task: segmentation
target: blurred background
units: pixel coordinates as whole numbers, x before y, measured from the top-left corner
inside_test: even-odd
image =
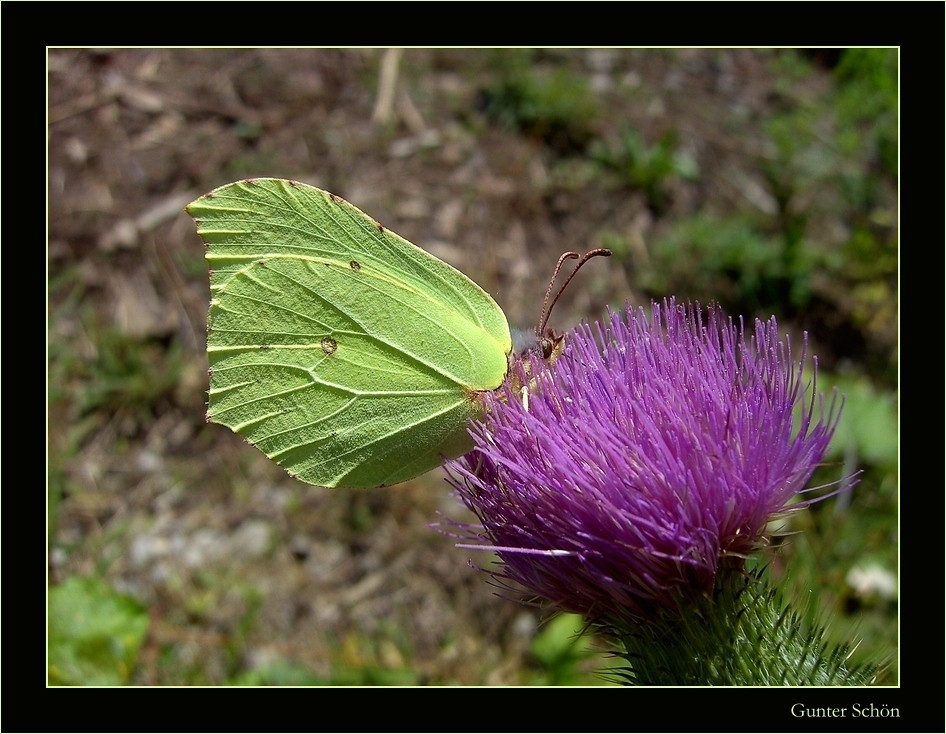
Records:
[[[797,345],[806,330],[820,364],[819,390],[836,386],[847,395],[844,417],[817,485],[863,470],[855,489],[796,514],[765,560],[788,594],[837,640],[862,640],[855,657],[889,660],[882,684],[898,683],[898,53],[897,49],[767,49],[48,50],[48,681],[52,684],[224,685],[517,685],[608,684],[597,672],[612,662],[594,639],[573,636],[582,623],[501,597],[477,566],[490,567],[491,557],[462,550],[429,526],[442,518],[469,519],[438,471],[397,487],[371,491],[327,490],[298,483],[224,427],[205,424],[207,271],[201,243],[183,205],[220,184],[255,175],[294,178],[330,190],[470,276],[497,299],[514,327],[533,327],[552,267],[561,252],[608,246],[616,256],[590,263],[565,294],[551,321],[559,332],[621,306],[674,296],[681,300],[718,301],[733,316],[775,317]]]

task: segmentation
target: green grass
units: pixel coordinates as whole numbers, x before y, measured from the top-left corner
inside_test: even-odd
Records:
[[[484,108],[488,117],[506,128],[519,131],[538,140],[558,153],[567,154],[583,151],[593,137],[594,122],[599,113],[598,105],[586,79],[567,66],[553,59],[543,58],[536,50],[516,50],[505,49],[492,52],[491,57],[496,80],[483,91]]]

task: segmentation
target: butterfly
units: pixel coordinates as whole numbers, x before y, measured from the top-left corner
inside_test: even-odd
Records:
[[[211,289],[207,348],[210,371],[207,419],[230,428],[300,480],[319,486],[362,488],[388,486],[411,479],[472,448],[467,423],[482,413],[482,394],[500,388],[509,372],[513,346],[506,316],[490,295],[461,272],[388,229],[339,196],[293,180],[262,178],[228,183],[186,206],[206,247]],[[549,293],[536,347],[548,359],[561,350],[561,336],[543,334]],[[574,252],[560,258],[558,269]]]

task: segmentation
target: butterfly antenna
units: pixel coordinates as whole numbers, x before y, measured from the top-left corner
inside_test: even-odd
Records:
[[[594,257],[608,257],[613,254],[610,250],[603,248],[595,248],[582,255],[576,252],[565,252],[559,259],[548,286],[544,301],[537,333],[540,337],[543,334],[553,308],[569,283],[583,265]],[[570,259],[579,259],[573,270],[559,289],[555,296],[551,298],[551,293],[555,282],[565,262]]]
[[[551,300],[552,290],[555,282],[566,260],[579,258],[581,254],[571,251],[562,254],[559,259],[548,284],[547,290],[544,299],[540,318],[537,329],[537,334],[541,335],[548,321],[551,309],[555,302]]]

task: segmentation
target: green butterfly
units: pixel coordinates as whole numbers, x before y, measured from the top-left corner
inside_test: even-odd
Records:
[[[411,479],[472,448],[467,422],[482,413],[482,395],[503,385],[513,348],[507,318],[493,299],[465,275],[389,230],[340,197],[302,183],[280,179],[253,179],[224,185],[186,206],[207,246],[211,293],[208,327],[210,378],[208,420],[228,426],[297,478],[319,486],[363,488],[391,485]],[[543,347],[548,357],[562,341],[546,338]]]

